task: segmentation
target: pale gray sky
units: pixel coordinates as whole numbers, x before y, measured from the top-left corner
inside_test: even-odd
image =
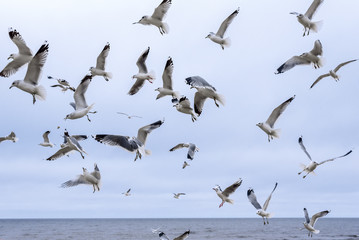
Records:
[[[1,79],[0,88],[2,116],[1,137],[14,131],[20,140],[16,143],[4,142],[0,143],[1,159],[0,179],[1,183],[0,218],[78,217],[257,217],[245,194],[248,188],[253,188],[260,203],[264,202],[276,182],[279,182],[268,209],[276,217],[303,217],[303,206],[314,212],[331,209],[330,217],[358,217],[357,204],[359,200],[358,177],[358,143],[359,99],[358,62],[351,63],[340,70],[341,80],[325,79],[309,91],[310,86],[317,77],[345,61],[359,57],[357,27],[359,2],[355,0],[325,1],[313,19],[323,20],[323,28],[318,32],[302,38],[303,28],[289,11],[305,12],[313,0],[298,1],[290,0],[258,1],[174,0],[165,20],[170,25],[170,33],[162,37],[156,27],[131,24],[145,15],[150,15],[161,0],[103,1],[26,1],[4,1],[0,24],[0,69],[7,64],[7,57],[18,50],[8,36],[8,28],[12,27],[18,30],[34,54],[46,39],[49,43],[49,54],[40,83],[47,89],[47,99],[32,105],[32,96],[18,89],[9,87],[14,80],[23,79],[26,67],[10,77]],[[134,155],[120,148],[103,145],[90,138],[80,143],[88,153],[83,161],[77,152],[52,162],[44,160],[56,151],[62,140],[63,129],[67,128],[71,134],[93,135],[103,133],[135,136],[138,128],[164,118],[165,123],[150,134],[146,146],[153,154],[133,163]],[[173,86],[193,102],[195,90],[184,83],[185,78],[194,75],[202,76],[226,97],[226,106],[217,108],[211,99],[206,101],[202,115],[193,124],[189,115],[182,114],[173,109],[169,96],[155,101],[157,93],[153,90],[162,85],[162,72],[169,55],[174,61]],[[88,104],[95,103],[96,114],[91,116],[92,123],[85,118],[65,121],[64,117],[72,111],[73,95],[49,87],[56,82],[47,79],[47,75],[67,79],[75,88],[91,66],[95,66],[96,58],[106,43],[110,41],[111,47],[106,68],[113,73],[113,79],[107,82],[101,77],[94,77],[86,94]],[[325,63],[318,71],[311,66],[298,66],[280,75],[273,74],[279,66],[291,57],[311,50],[316,39],[322,41]],[[147,83],[135,96],[126,95],[134,81],[131,76],[138,71],[136,63],[138,57],[149,45],[151,49],[147,61],[148,68],[155,71],[157,78],[152,85]],[[282,129],[281,138],[268,143],[266,134],[254,124],[266,120],[273,109],[295,93],[296,97],[275,125]],[[92,170],[95,161],[102,173],[102,190],[93,194],[91,186],[80,186],[64,189],[58,186],[82,173],[82,166]],[[299,164],[309,162],[296,141],[300,135],[314,160],[320,161],[343,154],[353,148],[353,153],[347,157],[320,166],[315,174],[303,179],[296,174],[301,170]],[[239,6],[241,10],[225,34],[232,39],[232,46],[223,51],[218,45],[205,38],[210,31],[216,32],[222,21]],[[233,195],[234,205],[226,204],[218,210],[220,200],[211,188],[218,183],[224,189],[240,177],[244,182]],[[179,142],[195,142],[200,149],[189,167],[183,170],[181,166],[186,157],[186,150],[167,151]],[[46,129],[51,131],[50,140],[58,145],[53,149],[38,146]],[[115,113],[119,111],[139,115],[144,118],[131,120]],[[171,197],[174,192],[187,192],[178,200]],[[132,196],[125,198],[121,193],[132,187]]]

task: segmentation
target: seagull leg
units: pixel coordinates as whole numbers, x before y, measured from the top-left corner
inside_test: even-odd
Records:
[[[264,222],[264,226],[266,224],[265,219],[263,216],[262,218]]]
[[[89,119],[88,113],[86,116],[89,122],[91,122],[90,117]]]
[[[223,205],[224,203],[224,202],[223,200],[219,206],[220,209]]]
[[[93,193],[95,193],[95,189],[96,191],[95,186],[95,185],[93,183]]]
[[[214,101],[217,107],[219,107],[219,105],[214,97]]]
[[[36,101],[35,94],[32,94],[33,98],[33,103],[34,105]]]
[[[82,159],[84,159],[84,155],[80,152]]]
[[[269,223],[268,218],[266,218],[267,222],[268,225]]]

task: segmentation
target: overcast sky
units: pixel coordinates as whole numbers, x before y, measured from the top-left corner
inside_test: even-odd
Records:
[[[295,11],[304,13],[313,0],[284,0],[264,1],[236,0],[174,0],[165,20],[170,26],[170,34],[162,36],[155,26],[132,25],[144,15],[150,15],[161,0],[104,1],[72,1],[68,0],[40,1],[15,0],[3,2],[0,26],[0,69],[7,64],[7,57],[18,50],[8,36],[8,27],[17,29],[34,54],[46,39],[49,44],[49,53],[40,82],[47,90],[47,99],[33,105],[31,95],[16,88],[8,89],[12,82],[25,76],[27,66],[10,77],[0,79],[2,122],[0,137],[14,131],[20,140],[15,143],[5,141],[0,144],[1,174],[0,218],[33,218],[44,217],[59,218],[112,217],[116,218],[149,217],[257,217],[255,208],[247,200],[246,191],[252,187],[262,205],[277,181],[278,185],[268,209],[276,217],[303,217],[303,206],[312,213],[328,209],[331,217],[358,217],[357,204],[359,200],[358,176],[359,62],[350,63],[339,71],[341,78],[338,83],[330,78],[324,79],[312,89],[308,89],[315,79],[344,61],[359,58],[357,24],[359,20],[357,0],[325,1],[314,16],[314,20],[323,20],[323,26],[319,32],[302,38],[303,28],[289,12]],[[194,90],[184,83],[186,77],[198,75],[204,78],[226,97],[226,105],[217,108],[212,100],[206,100],[202,114],[194,124],[190,116],[176,112],[168,96],[157,100],[155,88],[162,86],[162,72],[169,55],[174,61],[173,84],[175,89],[188,97],[193,105]],[[152,154],[134,162],[135,155],[120,148],[101,144],[90,138],[80,143],[88,154],[83,160],[77,152],[51,162],[45,160],[59,149],[65,127],[72,134],[94,135],[103,133],[135,136],[140,127],[162,119],[166,122],[148,136],[146,147]],[[76,87],[88,71],[107,42],[112,44],[105,69],[113,73],[113,79],[107,82],[100,76],[93,79],[86,94],[87,101],[98,113],[90,116],[92,123],[85,118],[64,121],[65,116],[74,110],[69,104],[73,99],[73,94],[49,87],[56,81],[47,79],[48,75],[65,79]],[[312,66],[298,66],[280,75],[273,74],[277,68],[289,58],[311,50],[317,38],[323,43],[324,66],[317,70]],[[157,78],[152,85],[148,83],[133,97],[127,94],[134,81],[131,76],[138,72],[136,60],[147,47],[151,48],[147,61],[148,69],[155,71]],[[60,184],[82,173],[82,166],[92,170],[95,162],[102,172],[102,187],[100,192],[92,193],[92,186],[86,185],[60,189]],[[281,129],[281,137],[268,143],[266,134],[255,124],[265,121],[273,109],[293,95],[297,96],[276,123],[276,127]],[[301,135],[308,151],[314,160],[320,161],[341,155],[353,149],[351,155],[323,165],[305,179],[298,175],[300,164],[309,162],[297,141]],[[210,31],[216,32],[222,21],[240,6],[240,11],[226,33],[232,40],[231,47],[223,50],[216,44],[205,38]],[[226,204],[219,209],[220,200],[212,189],[217,183],[224,189],[240,177],[244,182],[231,197],[235,205]],[[186,156],[186,149],[169,152],[170,148],[181,142],[195,142],[200,149],[187,169],[181,169]],[[51,130],[50,140],[57,145],[53,148],[41,148],[42,133]],[[139,115],[143,118],[129,119],[115,112],[120,112]],[[176,192],[186,192],[186,196],[176,199],[171,196]],[[132,187],[132,196],[124,197],[121,193]]]

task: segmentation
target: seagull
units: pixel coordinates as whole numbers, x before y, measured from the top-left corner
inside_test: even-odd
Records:
[[[320,230],[315,229],[314,226],[318,218],[325,216],[331,211],[327,210],[323,211],[317,213],[313,215],[311,219],[309,219],[309,215],[307,210],[308,209],[304,208],[305,221],[303,224],[305,228],[309,231],[308,234],[308,236],[312,237],[313,233],[315,234],[319,234]]]
[[[67,92],[65,91],[70,90],[74,92],[75,92],[75,88],[71,87],[67,87],[60,84],[54,84],[56,85],[51,85],[51,87],[60,87],[62,92]]]
[[[195,111],[198,115],[199,116],[202,112],[203,106],[206,99],[209,98],[213,99],[217,107],[220,105],[216,102],[219,101],[223,106],[224,104],[224,97],[216,92],[216,89],[200,76],[194,76],[186,78],[186,83],[192,87],[190,88],[196,88],[197,92],[195,93],[194,102],[194,107]]]
[[[197,117],[193,111],[193,109],[190,105],[190,101],[189,100],[186,96],[182,96],[179,100],[176,98],[174,98],[171,100],[174,105],[172,106],[177,108],[176,109],[176,110],[183,113],[192,115],[191,116],[192,123],[193,122],[197,120]]]
[[[183,240],[188,238],[190,233],[190,230],[189,230],[185,232],[181,235],[173,239],[174,240]],[[161,231],[160,233],[159,231],[159,236],[160,240],[170,240],[165,233]]]
[[[122,193],[123,194],[126,196],[131,196],[131,192],[130,194],[131,189],[130,187],[127,191]]]
[[[223,191],[222,191],[219,185],[217,185],[212,189],[215,190],[218,196],[219,197],[220,197],[222,201],[220,205],[219,204],[219,208],[222,207],[225,202],[227,202],[233,204],[233,200],[231,199],[229,199],[229,195],[235,192],[237,188],[241,185],[242,181],[242,180],[240,177],[239,180],[234,183],[230,186],[228,187]]]
[[[182,168],[183,169],[187,167],[187,166],[191,166],[185,161],[184,162]]]
[[[142,117],[135,115],[130,115],[126,113],[120,112],[116,112],[119,114],[121,114],[127,116],[129,120],[130,119],[134,117],[141,118],[142,118]]]
[[[90,67],[89,71],[90,71],[93,76],[103,76],[106,81],[110,81],[108,80],[112,78],[112,73],[108,72],[105,72],[105,69],[106,59],[109,53],[110,49],[110,45],[111,44],[107,43],[97,58],[97,60],[96,67]]]
[[[311,29],[312,30],[316,33],[319,29],[321,22],[322,21],[314,22],[311,21],[313,16],[318,8],[323,2],[325,0],[314,0],[304,15],[296,12],[291,12],[290,14],[296,15],[297,17],[298,22],[304,26],[304,30],[303,37],[307,34],[308,36]]]
[[[173,99],[174,98],[179,98],[179,92],[173,91],[172,84],[173,63],[173,62],[171,57],[169,57],[166,63],[165,68],[163,72],[162,78],[163,82],[163,87],[160,87],[154,90],[159,92],[159,93],[156,98],[156,100],[163,97],[167,95],[171,95]]]
[[[273,138],[279,138],[280,129],[273,129],[275,123],[279,117],[284,111],[288,105],[292,102],[295,97],[295,94],[294,96],[285,101],[272,111],[272,112],[268,119],[264,123],[262,122],[255,125],[257,126],[263,130],[268,136],[268,141],[270,142],[271,138],[273,141]]]
[[[320,41],[321,40],[316,40],[314,44],[314,45],[313,49],[309,52],[304,53],[299,56],[294,56],[288,60],[278,68],[276,74],[284,73],[284,72],[289,70],[296,66],[297,65],[301,65],[305,64],[307,65],[313,63],[315,69],[320,68],[322,65],[322,60],[317,56],[321,56],[323,52],[322,49],[322,45]]]
[[[91,104],[89,107],[86,102],[85,96],[84,96],[90,83],[92,79],[92,75],[86,75],[81,81],[79,85],[76,89],[74,93],[74,97],[75,103],[71,101],[70,105],[75,109],[75,111],[67,115],[66,114],[65,120],[68,119],[76,119],[81,118],[86,115],[89,122],[90,121],[91,121],[88,115],[88,113],[92,113],[93,114],[97,112],[91,112],[89,111],[93,108],[94,104]]]
[[[174,197],[173,195],[174,198],[179,199],[180,196],[183,195],[187,195],[184,193],[173,193]]]
[[[51,76],[48,76],[48,79],[54,79],[60,84],[53,85],[50,87],[60,87],[62,90],[64,92],[68,90],[71,90],[75,92],[75,88],[70,86],[69,82],[67,80],[63,79],[55,78]]]
[[[48,48],[49,46],[46,40],[45,42],[40,48],[33,58],[31,60],[28,65],[27,72],[25,76],[24,80],[18,80],[14,81],[10,87],[10,90],[12,87],[16,87],[26,92],[30,93],[33,97],[33,104],[35,104],[36,100],[35,96],[41,99],[45,100],[46,96],[46,91],[44,87],[40,85],[38,85],[38,82],[41,76],[42,69],[46,61],[48,53]]]
[[[317,78],[311,86],[310,88],[314,87],[314,85],[315,85],[322,79],[326,77],[327,77],[331,76],[335,81],[339,81],[339,77],[336,72],[342,67],[345,65],[358,60],[359,59],[355,59],[353,60],[347,61],[340,64],[333,70],[330,70],[329,73],[325,74],[322,75]]]
[[[191,160],[195,159],[194,158],[194,154],[199,151],[199,149],[195,144],[191,143],[180,143],[178,144],[169,150],[169,151],[173,151],[177,149],[184,148],[188,148],[187,158]]]
[[[78,135],[81,137],[70,136],[66,130],[65,130],[64,134],[64,138],[65,140],[63,144],[61,144],[61,148],[54,154],[45,160],[51,161],[55,160],[63,156],[68,154],[72,151],[74,150],[79,152],[82,158],[84,159],[84,157],[83,153],[87,154],[78,142],[79,141],[83,139],[85,139],[88,137],[84,138],[82,135]]]
[[[3,137],[0,137],[0,143],[3,141],[7,140],[11,141],[15,143],[17,140],[18,142],[18,139],[15,134],[16,133],[12,132],[7,136]]]
[[[153,123],[140,128],[138,131],[137,137],[132,137],[119,135],[99,134],[94,136],[95,140],[101,143],[102,143],[114,146],[118,146],[123,148],[131,152],[136,152],[136,156],[134,160],[135,161],[139,158],[141,159],[143,154],[145,154],[149,155],[150,151],[146,149],[144,149],[146,142],[146,141],[148,134],[152,132],[152,130],[156,129],[161,126],[164,122],[164,120],[162,121],[160,120]]]
[[[97,191],[100,191],[101,176],[100,171],[96,163],[94,165],[94,171],[90,173],[89,173],[87,169],[83,167],[83,174],[78,176],[76,179],[67,181],[60,185],[64,188],[76,186],[80,184],[88,184],[93,186],[93,192],[94,194],[97,188]]]
[[[318,166],[327,162],[335,160],[335,159],[344,157],[348,155],[352,152],[352,150],[341,156],[329,159],[318,163],[318,162],[313,161],[310,155],[307,151],[303,143],[303,141],[302,137],[303,136],[299,137],[298,142],[301,148],[305,153],[310,160],[310,162],[307,166],[303,164],[302,166],[303,170],[297,174],[299,175],[304,172],[307,172],[307,174],[302,177],[304,178],[310,173],[314,173],[314,171],[317,167]]]
[[[150,49],[150,47],[148,47],[147,50],[144,51],[138,59],[136,63],[139,69],[139,73],[132,76],[132,78],[136,78],[137,79],[136,81],[128,93],[129,95],[133,95],[137,93],[143,86],[145,82],[145,80],[147,80],[151,83],[153,83],[154,78],[155,79],[154,73],[152,70],[149,74],[145,63]]]
[[[239,11],[240,8],[239,8],[236,10],[223,21],[220,27],[217,32],[217,33],[210,32],[207,36],[206,38],[208,38],[214,42],[220,45],[224,51],[224,47],[229,47],[231,43],[230,39],[229,37],[224,39],[224,35],[228,27],[232,22],[234,18],[238,15]]]
[[[6,65],[4,69],[0,72],[0,76],[3,77],[8,77],[13,74],[17,72],[19,68],[20,68],[27,63],[30,62],[33,56],[31,51],[27,46],[24,40],[20,34],[16,29],[9,28],[9,34],[10,38],[14,43],[17,47],[19,51],[19,53],[15,54],[15,53],[10,55],[8,59],[13,59],[13,61],[12,61]]]
[[[160,5],[156,8],[155,9],[152,15],[153,16],[144,16],[137,22],[136,22],[132,24],[152,25],[157,26],[159,30],[161,34],[161,35],[166,34],[168,34],[169,30],[169,27],[167,23],[163,22],[163,20],[170,7],[172,3],[172,0],[163,0]]]
[[[269,224],[268,218],[272,217],[271,216],[271,213],[266,212],[267,209],[273,193],[275,190],[277,186],[277,183],[276,183],[271,193],[268,197],[263,206],[263,209],[261,206],[258,202],[255,194],[253,189],[250,188],[247,192],[247,196],[252,205],[257,209],[257,210],[256,214],[262,217],[265,225],[267,220],[267,224]],[[266,222],[265,220],[266,218]]]
[[[54,145],[54,144],[50,142],[48,136],[50,132],[51,131],[47,131],[42,135],[44,140],[42,143],[38,144],[45,147],[51,147],[51,149]]]

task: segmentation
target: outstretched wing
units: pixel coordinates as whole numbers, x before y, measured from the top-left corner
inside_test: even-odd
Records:
[[[105,67],[106,59],[109,53],[110,49],[110,45],[108,42],[103,49],[102,51],[97,58],[96,68],[98,69],[105,70]]]
[[[135,141],[131,140],[130,139],[128,136],[115,135],[101,134],[97,134],[99,135],[95,135],[95,140],[101,143],[102,143],[113,146],[118,146],[123,148],[131,152],[136,151],[134,150],[138,149],[138,146]]]
[[[355,61],[357,61],[357,59],[355,59],[353,60],[347,61],[340,64],[334,69],[334,72],[336,72],[342,67],[345,65]]]
[[[158,19],[158,20],[162,21],[164,17],[168,11],[172,3],[172,0],[163,0],[160,5],[156,8],[155,9],[152,15],[152,18]]]
[[[163,73],[162,77],[163,83],[163,88],[172,90],[172,80],[173,66],[173,62],[171,57],[169,57],[166,63]]]
[[[300,136],[298,140],[298,142],[302,150],[303,150],[310,160],[312,160],[311,156],[310,155],[307,151],[303,143],[302,136]]]
[[[181,148],[188,147],[189,147],[189,144],[185,143],[180,143],[170,149],[169,151],[173,151]]]
[[[283,73],[289,70],[298,65],[308,64],[312,63],[310,61],[300,56],[293,56],[293,57],[289,59],[278,68],[276,73],[274,74],[278,74]]]
[[[79,175],[77,179],[67,181],[61,184],[61,187],[64,188],[76,186],[80,184],[90,184],[85,178],[83,175]]]
[[[43,134],[43,138],[45,143],[49,143],[49,139],[48,136],[50,132],[51,131],[47,131]]]
[[[269,117],[266,121],[267,125],[268,124],[272,129],[276,121],[279,117],[284,111],[290,103],[294,100],[295,96],[294,94],[294,96],[285,101],[272,111],[271,115]]]
[[[331,75],[328,73],[326,74],[324,74],[318,77],[313,83],[310,88],[314,87],[314,85],[315,85],[322,79],[326,77],[329,77]]]
[[[310,221],[310,224],[313,228],[318,218],[325,216],[331,211],[327,210],[325,211],[324,211],[317,213],[313,215]]]
[[[321,40],[316,40],[314,44],[314,46],[312,50],[311,49],[310,53],[316,56],[320,55],[321,56],[323,54],[322,45],[320,41]]]
[[[253,189],[249,189],[248,191],[247,189],[247,196],[252,205],[258,210],[263,208],[261,206],[258,202],[255,194]]]
[[[323,162],[318,163],[318,165],[320,165],[327,162],[335,160],[335,159],[344,157],[348,155],[353,151],[351,150],[345,154],[341,156],[337,157],[322,161]]]
[[[75,102],[76,110],[86,108],[88,107],[87,102],[86,104],[85,94],[92,79],[92,75],[87,74],[82,80],[76,89],[74,94],[74,98]]]
[[[50,161],[55,160],[67,154],[73,150],[71,147],[67,146],[64,147],[60,149],[54,154],[48,158],[46,160]]]
[[[145,82],[145,80],[141,79],[137,79],[136,81],[131,88],[128,93],[129,95],[133,95],[137,93],[143,86]]]
[[[310,220],[308,212],[306,208],[303,209],[305,218],[305,221],[308,225],[310,222]]]
[[[148,47],[147,50],[144,51],[138,59],[136,63],[136,65],[137,65],[139,69],[139,73],[146,73],[148,72],[145,62],[149,53],[150,49],[150,47]]]
[[[143,127],[138,130],[137,139],[138,140],[144,145],[145,145],[146,140],[149,133],[151,133],[151,131],[160,127],[160,126],[165,122],[160,120],[148,125],[147,125]]]
[[[276,183],[274,187],[274,188],[271,193],[268,197],[263,206],[263,210],[266,211],[268,207],[269,203],[271,199],[271,197],[276,188],[278,183]]]
[[[37,85],[42,72],[42,69],[46,61],[48,53],[49,44],[45,41],[45,43],[43,44],[35,55],[30,62],[25,76],[24,81],[33,85]]]
[[[216,34],[216,35],[221,37],[222,39],[228,27],[232,22],[234,18],[238,15],[239,11],[239,8],[236,10],[223,21],[221,25]]]
[[[314,0],[304,15],[308,17],[311,20],[316,11],[321,4],[324,0]]]
[[[189,230],[185,232],[181,235],[173,239],[176,240],[182,240],[187,239],[190,233],[190,230]]]
[[[223,195],[227,197],[231,194],[235,192],[237,188],[241,185],[242,181],[242,179],[240,179],[225,189],[222,193]]]

